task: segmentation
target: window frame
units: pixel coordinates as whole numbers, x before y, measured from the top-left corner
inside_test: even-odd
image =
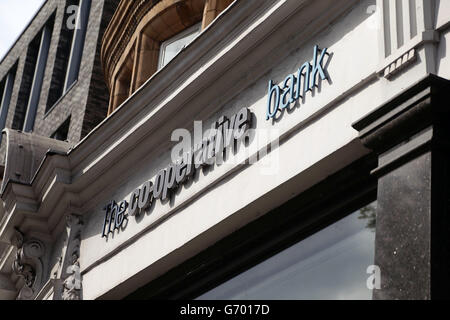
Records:
[[[162,42],[160,46],[160,49],[158,61],[158,66],[157,70],[159,71],[160,70],[172,61],[179,53],[179,52],[170,61],[163,65],[165,54],[166,48],[171,44],[196,32],[198,37],[202,30],[201,27],[201,23],[198,23],[182,31],[176,35]],[[192,41],[185,45],[185,48],[188,44],[189,45]],[[179,51],[182,52],[183,49]]]
[[[55,67],[52,72],[51,85],[47,99],[44,116],[45,119],[55,108],[71,91],[77,84],[79,80],[79,76],[83,59],[88,26],[91,12],[92,0],[74,0],[76,1],[67,2],[64,8],[64,22],[70,17],[69,7],[74,6],[78,7],[76,14],[76,24],[75,29],[71,30],[64,25],[61,28],[60,37],[58,43],[58,47],[55,56],[56,60],[64,65],[62,72],[58,73]],[[67,43],[63,46],[63,41]]]
[[[0,85],[0,130],[3,131],[6,127],[8,115],[10,109],[12,96],[13,95],[14,87],[16,79],[18,62],[16,62],[1,81],[2,85]],[[3,140],[3,135],[0,135],[0,145]]]

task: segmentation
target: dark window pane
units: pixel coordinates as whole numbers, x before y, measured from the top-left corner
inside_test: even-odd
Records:
[[[338,300],[345,299],[359,300],[360,299],[372,299],[372,291],[367,288],[367,280],[370,275],[366,273],[368,267],[374,264],[375,231],[375,224],[376,202],[363,208],[267,260],[203,295],[197,299],[240,299],[245,300],[290,299],[297,300],[306,299],[323,300],[334,299]]]
[[[21,84],[16,107],[12,125],[12,129],[17,130],[22,130],[24,125],[26,113],[33,81],[40,46],[40,42],[42,34],[42,31],[38,33],[38,34],[29,45],[27,51],[23,74],[22,75]]]
[[[17,68],[17,63],[9,72],[6,76],[4,80],[0,84],[0,132],[6,127],[6,123],[10,105],[12,94],[14,86],[16,72]],[[4,135],[0,135],[0,144],[2,141]]]
[[[62,141],[66,141],[68,137],[68,135],[70,124],[71,117],[69,117],[58,129],[51,137],[53,139],[59,140]]]
[[[66,4],[63,23],[62,23],[56,55],[53,72],[47,103],[46,112],[50,110],[61,97],[64,93],[65,80],[69,61],[74,32],[74,29],[69,22],[74,13],[68,9],[79,5],[79,0],[69,0]]]

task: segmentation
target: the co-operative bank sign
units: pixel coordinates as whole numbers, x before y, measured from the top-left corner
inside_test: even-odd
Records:
[[[214,123],[215,130],[211,130],[202,140],[182,156],[180,160],[159,171],[154,180],[146,182],[132,193],[128,201],[122,201],[121,203],[111,202],[104,208],[106,212],[103,226],[102,237],[106,237],[115,230],[120,229],[128,216],[135,216],[151,207],[154,201],[159,199],[164,202],[169,198],[171,192],[194,177],[195,172],[204,167],[209,166],[214,164],[216,158],[223,154],[237,143],[243,140],[251,124],[251,114],[248,108],[242,108],[239,112],[235,114],[229,119],[224,116]]]
[[[274,85],[272,81],[269,81],[268,98],[266,120],[275,119],[279,113],[286,109],[293,103],[302,98],[304,98],[307,93],[313,90],[313,88],[318,86],[319,76],[321,80],[328,80],[328,75],[324,62],[324,58],[328,56],[327,48],[320,50],[318,46],[314,46],[314,52],[313,65],[309,62],[304,63],[298,70],[296,74],[292,74],[286,77],[281,87]]]
[[[251,113],[247,108],[243,108],[230,118],[222,117],[215,123],[215,130],[183,156],[181,160],[160,171],[152,181],[147,181],[133,192],[128,201],[123,201],[119,203],[112,201],[104,207],[105,215],[102,233],[102,237],[107,237],[111,233],[121,228],[129,216],[134,216],[147,209],[158,199],[165,202],[170,196],[170,192],[185,183],[193,177],[196,171],[204,166],[213,165],[215,157],[222,153],[233,144],[242,139],[246,134],[251,125]],[[266,120],[277,118],[277,114],[288,108],[290,104],[305,96],[307,92],[312,91],[318,84],[319,79],[324,80],[328,79],[324,58],[328,56],[327,49],[319,50],[319,46],[315,46],[313,63],[307,62],[300,67],[297,73],[287,76],[280,87],[269,80],[268,98]]]

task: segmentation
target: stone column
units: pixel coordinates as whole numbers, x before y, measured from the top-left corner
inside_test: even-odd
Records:
[[[130,53],[130,54],[120,67],[115,77],[115,81],[113,89],[112,100],[112,105],[110,105],[110,109],[108,114],[110,114],[116,109],[130,96],[132,92],[131,87],[132,84],[133,64],[134,53]]]
[[[233,0],[207,0],[205,4],[205,7],[203,16],[202,29],[205,29],[215,18],[233,2]]]
[[[450,108],[448,108],[450,82],[434,76],[428,77],[353,125],[360,133],[359,138],[365,146],[379,155],[379,166],[372,172],[378,179],[378,200],[375,253],[375,264],[381,268],[381,290],[375,290],[373,298],[377,300],[392,299],[434,299],[449,298],[450,248],[449,198],[450,194]]]
[[[147,36],[144,32],[139,35],[133,71],[133,75],[132,90],[134,92],[141,86],[157,71],[158,67],[159,55],[160,47],[160,43]]]
[[[116,109],[128,98],[129,94],[129,92],[130,84],[120,79],[117,79],[115,83],[114,88],[112,99],[112,105],[110,106],[110,110],[108,114],[110,114]]]

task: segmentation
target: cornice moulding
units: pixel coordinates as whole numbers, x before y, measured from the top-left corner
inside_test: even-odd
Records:
[[[164,126],[164,121],[178,112],[197,95],[201,89],[210,86],[221,73],[226,71],[256,47],[263,44],[268,35],[280,36],[273,32],[287,19],[307,5],[313,3],[313,0],[291,1],[248,0],[235,2],[228,10],[232,11],[224,20],[222,15],[199,37],[176,57],[174,61],[152,77],[142,87],[108,118],[99,125],[83,140],[66,154],[47,154],[32,181],[32,186],[19,186],[14,183],[8,185],[4,194],[8,198],[17,192],[27,192],[36,203],[41,202],[40,206],[28,212],[46,221],[47,227],[41,227],[42,232],[55,237],[62,224],[62,219],[67,209],[85,212],[92,204],[87,197],[96,197],[88,188],[100,188],[94,182],[102,175],[102,182],[105,186],[113,179],[115,174],[108,171],[112,165],[118,162],[130,148],[143,150],[149,147],[144,141],[151,135],[154,145],[166,140],[168,136],[158,130]],[[12,227],[18,224],[31,225],[36,221],[28,220],[27,214],[22,213],[6,219],[7,224],[2,226],[0,237],[8,237],[4,227]],[[340,12],[330,12],[318,10],[318,23],[324,27],[330,22],[326,17],[334,17],[339,15],[355,2],[349,0]],[[207,55],[207,64],[199,66],[199,59]],[[21,212],[21,208],[17,207],[13,212]],[[216,110],[201,111],[212,113]],[[105,146],[100,150],[99,145]],[[190,70],[197,70],[193,74]],[[211,99],[211,95],[204,99]]]

